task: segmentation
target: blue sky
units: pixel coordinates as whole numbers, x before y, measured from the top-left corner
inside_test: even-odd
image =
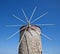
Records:
[[[60,54],[60,42],[59,44],[60,38],[60,0],[0,0],[0,54],[17,54],[17,47],[19,39],[19,33],[14,36],[14,37],[8,40],[6,40],[9,36],[19,30],[20,27],[6,27],[6,25],[10,24],[8,25],[15,24],[20,24],[20,25],[24,24],[24,23],[18,20],[12,16],[14,14],[19,17],[25,21],[26,21],[25,18],[22,13],[21,8],[23,8],[25,12],[29,19],[29,17],[30,17],[32,12],[36,5],[37,7],[37,9],[32,19],[33,20],[38,17],[42,14],[48,11],[48,14],[46,15],[42,18],[34,23],[35,24],[41,24],[46,23],[57,24],[54,26],[40,26],[43,33],[47,35],[48,36],[54,40],[51,40],[51,41],[42,36],[42,40],[43,54]]]

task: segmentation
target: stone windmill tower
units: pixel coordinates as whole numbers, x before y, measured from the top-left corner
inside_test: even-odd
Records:
[[[41,34],[40,28],[38,26],[35,25],[29,25],[26,27],[26,26],[24,26],[21,29],[20,33],[21,33],[21,39],[23,37],[22,41],[21,41],[21,44],[19,45],[19,54],[42,54],[42,46],[41,46],[41,35],[40,35]],[[23,36],[24,36],[24,37]]]
[[[8,38],[9,39],[13,37],[13,36],[19,32],[20,32],[20,38],[18,46],[18,54],[42,54],[42,49],[41,36],[42,35],[50,40],[51,40],[49,37],[42,33],[40,27],[39,26],[51,25],[55,25],[53,24],[38,24],[32,25],[32,23],[36,21],[47,14],[47,12],[37,18],[31,22],[30,22],[35,12],[36,8],[37,7],[35,7],[29,20],[28,19],[26,16],[26,15],[23,9],[22,10],[23,13],[27,21],[27,25],[22,25],[24,26],[18,25],[8,25],[9,27],[16,26],[21,26],[20,30],[15,33]],[[25,23],[23,20],[14,15],[13,14],[14,17],[21,21]]]

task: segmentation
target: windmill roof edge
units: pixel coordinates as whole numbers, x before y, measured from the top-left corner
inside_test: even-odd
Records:
[[[28,26],[26,25],[22,26],[19,28],[22,29],[22,28]],[[35,26],[39,28],[40,28],[40,27],[36,25],[32,25],[30,26]]]

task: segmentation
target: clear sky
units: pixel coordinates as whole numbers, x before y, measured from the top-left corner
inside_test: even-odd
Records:
[[[22,13],[21,8],[23,8],[27,16],[30,17],[32,12],[36,5],[37,9],[32,19],[33,20],[40,16],[42,14],[48,11],[48,14],[46,15],[42,18],[35,22],[34,24],[42,24],[46,23],[57,24],[53,26],[40,26],[43,33],[50,37],[52,40],[49,40],[42,36],[42,40],[43,54],[60,54],[60,0],[0,0],[0,54],[17,54],[17,47],[19,39],[19,33],[17,34],[12,38],[8,40],[6,40],[9,36],[19,30],[20,27],[6,27],[6,25],[19,24],[21,25],[24,24],[24,23],[18,20],[12,16],[14,14],[19,17],[25,21],[26,21],[25,18]]]

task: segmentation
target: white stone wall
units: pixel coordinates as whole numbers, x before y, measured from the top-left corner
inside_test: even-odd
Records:
[[[31,29],[27,30],[23,38],[20,46],[19,47],[19,54],[42,54],[42,50],[41,41],[41,34],[40,36],[41,32],[39,27],[38,26],[36,30],[36,27],[35,30]],[[21,38],[22,36],[24,32],[25,31],[21,31]]]

